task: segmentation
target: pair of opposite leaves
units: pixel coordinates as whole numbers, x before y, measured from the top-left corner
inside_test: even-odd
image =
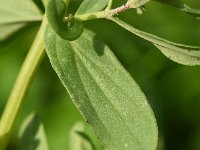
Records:
[[[49,0],[49,2],[47,6],[47,18],[49,23],[55,32],[62,38],[66,40],[70,40],[71,41],[76,39],[82,34],[84,27],[81,21],[80,21],[76,19],[71,15],[68,16],[70,17],[65,18],[67,7],[64,1],[62,0]]]

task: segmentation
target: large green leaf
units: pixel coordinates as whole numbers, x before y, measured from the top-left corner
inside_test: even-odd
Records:
[[[13,23],[20,22],[37,21],[42,19],[42,15],[41,13],[32,0],[0,0],[0,25],[3,24]]]
[[[32,113],[27,117],[21,127],[21,129],[19,135],[20,140],[19,147],[20,150],[48,150],[48,146],[45,133],[44,130],[44,128],[40,118],[38,114]]]
[[[48,27],[45,36],[45,45],[51,64],[65,87],[69,93],[74,103],[82,115],[92,128],[100,141],[105,144],[106,147],[111,150],[155,150],[157,143],[157,128],[155,119],[152,111],[147,101],[145,96],[137,84],[130,75],[121,65],[106,44],[102,41],[93,33],[91,31],[85,30],[81,36],[76,41],[67,41],[62,39],[57,35],[54,32],[50,27]]]
[[[193,9],[186,5],[186,4],[179,0],[156,0],[156,1],[164,3],[175,7],[181,10],[182,11],[187,13],[197,18],[198,19],[200,19],[200,10],[196,9]]]
[[[161,38],[156,36],[139,30],[126,23],[119,19],[115,18],[109,18],[113,21],[130,32],[148,41],[152,42],[155,46],[161,50],[161,52],[165,55],[170,59],[181,64],[188,65],[200,65],[200,47],[185,45],[172,42]]]
[[[80,15],[82,14],[96,12],[101,10],[105,8],[108,4],[108,1],[110,0],[83,0],[82,4],[81,4],[76,13],[76,15]]]

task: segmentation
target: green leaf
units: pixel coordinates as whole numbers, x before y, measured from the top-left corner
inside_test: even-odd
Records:
[[[3,24],[15,23],[24,22],[37,21],[42,20],[42,15],[41,13],[37,7],[32,0],[0,0],[0,25]]]
[[[78,9],[76,13],[76,15],[80,15],[82,14],[95,12],[103,10],[108,4],[109,0],[84,0]]]
[[[21,127],[21,129],[19,135],[20,140],[19,147],[20,150],[48,150],[48,144],[47,142],[45,133],[43,125],[39,116],[38,114],[32,113],[27,117]]]
[[[128,0],[128,2],[126,3],[130,4],[131,8],[137,8],[141,6],[142,6],[150,1],[151,0]]]
[[[181,1],[179,0],[156,0],[156,1],[164,3],[170,5],[179,9],[184,12],[189,14],[197,18],[198,19],[200,19],[200,10],[196,9],[193,9],[191,8],[187,5]]]
[[[67,6],[63,0],[49,0],[47,7],[47,16],[48,22],[57,34],[61,37],[66,40],[74,40],[76,39],[82,34],[84,27],[81,21],[78,20],[71,15],[69,16],[67,20],[63,20],[65,19],[65,15],[67,7]]]
[[[57,36],[52,29],[48,26],[45,36],[45,45],[51,64],[65,87],[77,108],[91,127],[100,141],[110,150],[155,150],[157,143],[157,128],[155,119],[152,111],[147,101],[145,96],[137,84],[126,70],[122,66],[113,54],[107,45],[94,34],[91,31],[85,30],[81,36],[75,41],[66,41]]]
[[[12,24],[4,25],[0,25],[0,34],[1,32],[0,37],[0,42],[6,39],[7,38],[13,33],[25,26],[25,23],[19,23],[17,24]]]
[[[200,47],[185,45],[172,42],[161,38],[156,36],[139,30],[126,23],[119,19],[115,18],[110,18],[110,19],[125,29],[134,34],[144,39],[153,43],[156,47],[160,49],[162,53],[168,57],[170,59],[178,63],[186,65],[200,65]]]
[[[0,34],[0,41],[4,40],[5,39],[15,32],[23,27],[24,27],[26,22],[35,21],[39,21],[43,18],[41,13],[37,7],[32,0],[0,0]]]
[[[77,122],[73,127],[70,132],[70,150],[95,150],[95,147],[91,139],[85,132],[85,127],[83,123],[84,122]]]

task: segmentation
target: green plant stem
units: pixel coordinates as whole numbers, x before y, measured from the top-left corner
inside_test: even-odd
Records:
[[[105,10],[97,12],[89,13],[81,15],[75,15],[75,17],[81,21],[84,21],[96,19],[104,18],[108,19],[114,16],[114,15],[118,15],[118,14],[127,10],[131,8],[131,4],[127,3],[121,6],[114,9],[111,9],[112,3],[112,1],[110,0],[108,6]]]
[[[112,6],[113,0],[109,0],[108,5],[106,9],[106,10],[110,10]]]
[[[81,15],[75,15],[75,17],[81,21],[91,20],[95,19],[106,18],[106,11],[98,11],[100,12],[90,13],[89,13]]]
[[[44,46],[44,38],[43,40],[45,28],[47,23],[46,19],[43,19],[43,21],[38,33],[34,41],[26,58],[22,66],[15,83],[12,91],[9,97],[4,111],[1,118],[0,125],[0,150],[6,149],[5,148],[7,144],[16,119],[23,104],[25,96],[32,80],[37,69],[45,53]]]

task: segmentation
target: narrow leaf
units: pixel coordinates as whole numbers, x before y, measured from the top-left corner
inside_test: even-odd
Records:
[[[156,0],[156,1],[164,3],[170,5],[179,9],[184,12],[189,14],[197,18],[198,19],[200,19],[200,10],[196,9],[193,9],[191,8],[187,5],[181,1],[179,0]]]
[[[175,43],[161,38],[156,36],[139,30],[126,23],[119,19],[115,18],[110,18],[110,19],[125,29],[134,34],[144,39],[153,43],[156,47],[160,49],[162,53],[168,57],[170,59],[181,64],[188,65],[200,65],[200,49],[199,47],[186,45]]]
[[[76,15],[80,15],[82,14],[95,12],[103,10],[108,4],[109,0],[83,0],[82,4],[81,4],[76,13]]]
[[[27,117],[22,125],[19,136],[20,140],[19,149],[22,150],[48,150],[48,146],[44,129],[43,125],[40,118],[37,114],[33,113]]]
[[[3,24],[14,23],[19,22],[17,23],[22,22],[37,21],[42,20],[42,15],[41,13],[37,7],[32,0],[0,0],[0,25]]]
[[[90,31],[86,30],[83,33],[77,40],[71,42],[62,39],[54,33],[55,32],[48,26],[45,37],[45,43],[48,56],[53,67],[65,87],[69,93],[74,103],[82,115],[92,128],[98,138],[109,150],[136,150],[140,149],[145,150],[155,150],[157,142],[157,131],[156,122],[152,111],[147,101],[145,96],[137,84],[119,62],[105,43],[98,38],[95,34]]]

